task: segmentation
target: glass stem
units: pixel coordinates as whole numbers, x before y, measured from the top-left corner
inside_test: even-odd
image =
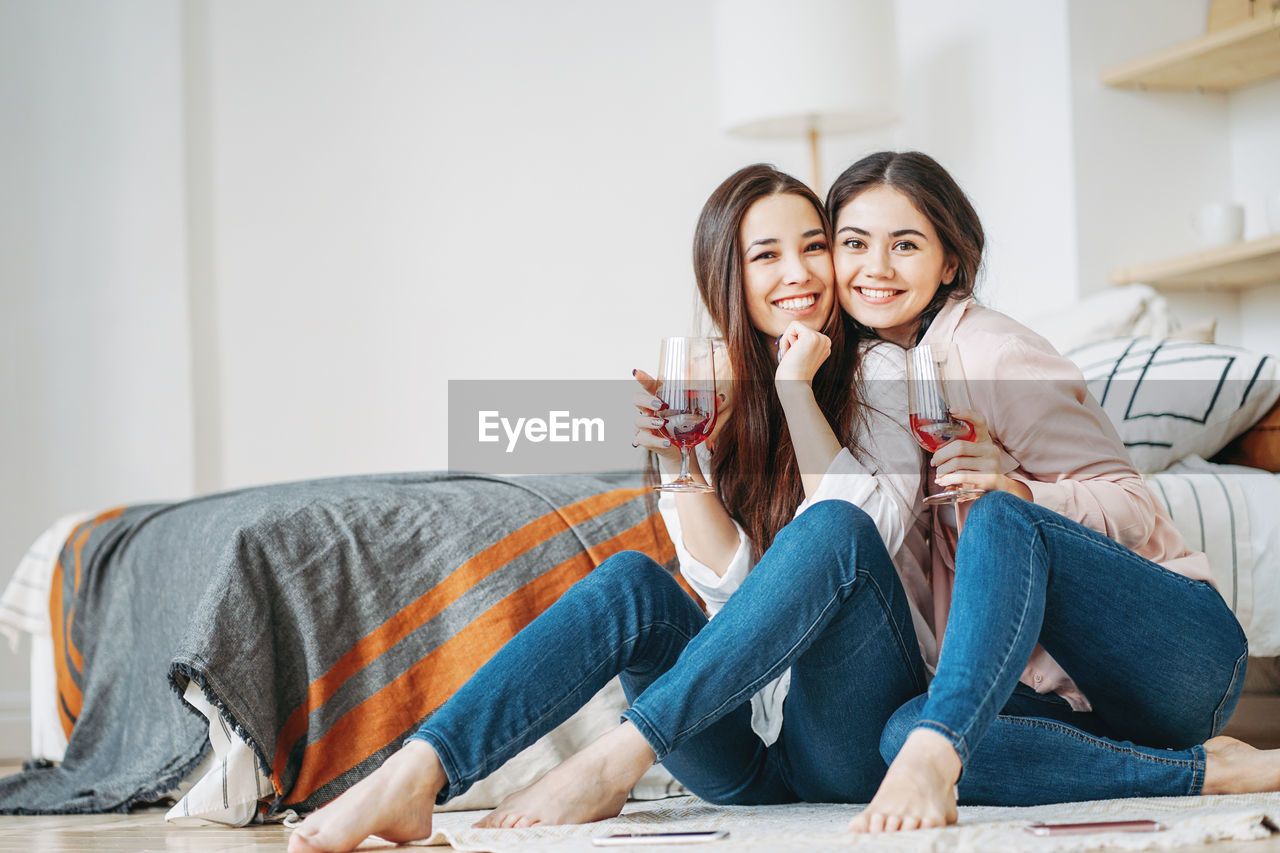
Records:
[[[689,472],[689,451],[687,447],[681,447],[681,468],[677,480],[679,482],[687,482],[691,480]]]

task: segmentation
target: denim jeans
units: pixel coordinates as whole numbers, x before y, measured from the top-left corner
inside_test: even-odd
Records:
[[[1011,805],[1130,796],[1198,795],[1205,775],[1202,742],[1220,732],[1240,697],[1248,651],[1239,623],[1213,585],[1179,575],[1141,557],[1111,539],[1047,509],[1000,491],[981,497],[970,510],[957,547],[955,587],[938,669],[927,693],[902,707],[885,728],[881,752],[889,762],[913,728],[927,728],[942,734],[954,745],[964,765],[958,791],[962,803]],[[1018,682],[1037,641],[1062,666],[1092,703],[1092,712],[1074,712],[1059,696],[1038,694]]]
[[[807,801],[866,802],[887,769],[879,751],[880,733],[892,712],[925,688],[924,670],[903,589],[873,522],[862,510],[842,501],[816,503],[779,533],[772,546],[714,619],[710,622],[665,569],[640,553],[624,552],[609,558],[512,639],[411,736],[433,746],[449,778],[439,802],[456,796],[571,715],[617,674],[632,705],[622,717],[635,725],[673,776],[711,802],[749,804]],[[750,696],[790,667],[792,674],[780,738],[767,748],[751,729]]]

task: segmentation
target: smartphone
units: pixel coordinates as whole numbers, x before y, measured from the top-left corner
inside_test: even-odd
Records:
[[[592,842],[594,846],[620,846],[654,844],[675,844],[696,843],[720,840],[728,837],[728,830],[709,830],[705,831],[618,833],[606,836],[593,837]]]
[[[1072,834],[1084,834],[1108,832],[1153,832],[1168,829],[1165,825],[1152,820],[1116,820],[1095,822],[1050,824],[1035,824],[1024,827],[1025,831],[1040,836]]]

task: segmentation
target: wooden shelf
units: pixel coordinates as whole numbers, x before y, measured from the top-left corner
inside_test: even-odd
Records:
[[[1280,9],[1273,9],[1234,26],[1209,33],[1191,40],[1103,70],[1101,81],[1108,86],[1179,90],[1227,91],[1280,76]]]
[[[1280,233],[1255,240],[1218,247],[1174,258],[1116,270],[1112,274],[1112,284],[1119,285],[1141,282],[1155,287],[1174,288],[1204,288],[1222,290],[1241,290],[1253,287],[1280,283]]]

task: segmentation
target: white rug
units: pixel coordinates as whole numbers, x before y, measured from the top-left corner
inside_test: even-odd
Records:
[[[950,853],[1009,853],[1092,850],[1104,846],[1127,850],[1167,848],[1224,840],[1251,840],[1269,837],[1272,826],[1280,826],[1280,794],[1108,800],[1023,808],[961,807],[958,826],[890,835],[851,836],[844,829],[861,807],[848,805],[714,806],[692,797],[630,803],[619,818],[586,825],[503,830],[474,829],[469,826],[485,812],[455,812],[436,815],[434,837],[411,846],[451,845],[456,850],[495,853],[583,853],[605,849],[592,846],[591,837],[617,832],[727,829],[729,838],[699,846],[644,846],[642,850],[703,850],[714,853],[742,850],[807,851],[854,847],[861,851],[946,851]],[[1023,830],[1028,824],[1040,822],[1078,822],[1122,819],[1154,819],[1169,827],[1165,831],[1036,837]],[[371,850],[388,846],[371,840],[364,846]]]

